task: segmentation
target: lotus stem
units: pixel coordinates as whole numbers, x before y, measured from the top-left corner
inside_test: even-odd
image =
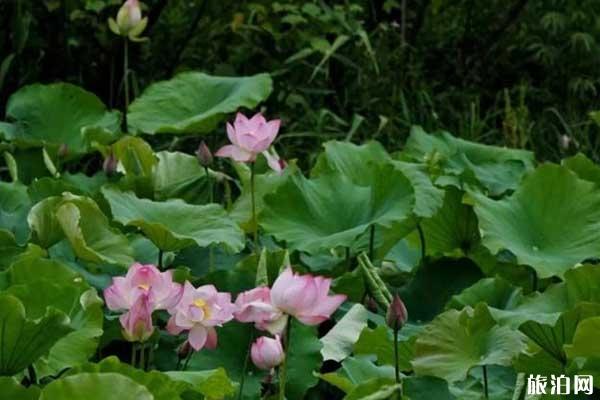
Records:
[[[285,394],[287,375],[287,363],[289,355],[291,335],[291,329],[292,321],[290,318],[287,322],[287,325],[285,329],[283,342],[285,354],[285,357],[279,369],[279,400],[285,400]]]
[[[375,229],[375,225],[371,225],[370,229],[369,248],[369,257],[372,261],[374,258],[374,249]]]
[[[484,389],[485,400],[489,398],[488,383],[487,366],[485,365],[482,366],[483,371]]]
[[[129,80],[128,76],[129,66],[129,43],[127,37],[124,40],[124,56],[123,67],[124,65],[123,74],[123,79],[124,95],[125,99],[124,103],[123,126],[123,131],[128,134],[128,123],[127,118],[129,102],[130,101],[129,94]]]
[[[425,259],[426,255],[426,243],[424,233],[420,223],[417,223],[417,229],[418,231],[421,248],[421,263],[423,263]]]
[[[145,359],[145,347],[146,347],[144,343],[140,344],[140,353],[139,368],[145,371],[146,370]]]
[[[192,355],[194,352],[192,349],[186,357],[183,367],[183,371],[187,370],[188,364],[190,360]]]
[[[395,375],[396,383],[400,383],[399,359],[398,346],[398,338],[399,334],[398,323],[396,320],[394,328],[394,347]]]
[[[159,248],[158,253],[158,266],[159,270],[162,270],[163,266],[163,250]]]
[[[251,189],[251,198],[252,214],[253,236],[254,248],[255,254],[259,255],[258,254],[259,245],[258,244],[258,225],[256,211],[255,188],[255,164],[254,161],[251,165],[251,175],[250,179]]]
[[[204,166],[205,174],[206,174],[206,178],[209,190],[209,202],[212,204],[214,201],[213,185],[212,182],[209,172],[208,166]],[[209,252],[209,272],[215,271],[214,270],[214,255],[213,246],[211,245],[210,244],[208,248]]]
[[[30,384],[38,384],[37,374],[36,373],[35,368],[33,364],[32,364],[27,367],[27,370]]]
[[[137,343],[132,343],[131,354],[131,360],[130,364],[134,367],[136,366],[137,350]]]
[[[251,348],[254,338],[254,330],[251,331],[249,340],[245,357],[243,367],[242,373],[240,381],[240,385],[238,395],[238,400],[241,400],[243,395],[243,390],[245,381],[245,377],[247,372],[248,364],[250,357]]]

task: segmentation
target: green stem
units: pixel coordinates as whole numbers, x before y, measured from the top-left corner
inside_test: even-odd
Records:
[[[345,251],[346,267],[349,272],[351,269],[351,263],[350,248],[348,247],[346,247]]]
[[[251,347],[252,344],[254,339],[254,330],[252,330],[248,344],[246,354],[244,361],[242,373],[240,381],[240,385],[238,395],[238,400],[241,400],[243,393],[244,384],[250,357]]]
[[[159,270],[162,270],[163,266],[163,251],[164,250],[160,249],[158,251],[158,266]]]
[[[483,370],[484,388],[484,394],[486,399],[490,398],[489,397],[488,385],[487,366],[484,365],[482,368]]]
[[[128,38],[124,38],[124,61],[123,63],[124,67],[123,74],[124,96],[125,96],[124,109],[123,130],[126,134],[128,131],[128,124],[127,120],[128,108],[130,100],[129,95],[129,76],[128,78],[129,72],[129,43]]]
[[[395,374],[396,383],[400,383],[399,359],[398,348],[398,337],[399,333],[398,324],[396,321],[394,328],[394,346]]]
[[[287,359],[289,355],[291,335],[291,326],[293,322],[290,317],[287,322],[284,335],[284,343],[285,357],[279,369],[279,400],[285,400],[285,394],[287,375]]]
[[[187,370],[188,364],[190,360],[192,355],[195,352],[192,350],[191,349],[187,356],[184,363],[183,367],[183,371]]]
[[[536,292],[538,289],[538,276],[536,270],[532,268],[532,288],[533,292]]]
[[[145,344],[141,344],[140,347],[140,353],[139,368],[145,371],[146,370],[145,359]]]
[[[134,368],[136,366],[137,350],[137,343],[132,343],[131,354],[131,364]]]
[[[251,196],[252,216],[253,234],[254,248],[255,254],[259,255],[258,238],[258,226],[256,212],[255,188],[255,164],[254,161],[251,165]]]
[[[370,229],[369,248],[369,256],[370,260],[373,260],[374,258],[374,249],[375,229],[375,225],[371,225]]]
[[[421,246],[421,262],[422,264],[425,260],[426,254],[426,245],[424,233],[420,224],[421,223],[417,223],[417,228],[419,236],[419,238]]]
[[[204,168],[209,189],[209,202],[212,203],[214,202],[214,197],[212,180],[210,176],[208,167],[206,165]],[[209,272],[215,271],[214,270],[214,255],[213,246],[209,244]]]

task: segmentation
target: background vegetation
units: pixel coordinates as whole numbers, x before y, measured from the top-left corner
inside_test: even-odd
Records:
[[[270,71],[275,81],[275,90],[267,104],[269,114],[284,118],[285,156],[310,157],[321,141],[334,138],[376,139],[396,149],[406,140],[410,126],[417,123],[430,131],[444,129],[469,140],[534,150],[538,158],[554,160],[581,151],[598,160],[598,129],[588,115],[598,107],[600,36],[599,3],[595,1],[526,0],[498,1],[396,0],[282,1],[148,0],[144,3],[150,22],[145,34],[151,39],[133,49],[134,90],[138,93],[153,81],[170,78],[176,71],[201,70],[211,74],[238,76]],[[12,1],[0,2],[0,110],[15,89],[32,82],[69,81],[99,95],[110,108],[121,104],[121,44],[113,38],[105,22],[120,2],[116,0],[68,0]]]

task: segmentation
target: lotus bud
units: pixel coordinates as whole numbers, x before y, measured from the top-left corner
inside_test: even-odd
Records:
[[[212,164],[213,160],[213,156],[209,148],[204,141],[202,141],[199,146],[196,152],[196,155],[199,162],[201,166],[206,167],[210,166]]]
[[[107,157],[105,159],[103,163],[103,169],[107,176],[111,176],[115,174],[117,170],[118,161],[114,155],[111,151]]]
[[[147,18],[142,18],[141,8],[138,0],[126,0],[117,13],[116,21],[109,17],[109,28],[117,35],[128,37],[132,40],[140,41],[138,37],[146,27],[147,23]]]
[[[280,338],[277,334],[276,338],[271,338],[263,336],[259,337],[251,346],[251,358],[254,364],[260,369],[265,370],[269,370],[281,364],[285,358],[285,354],[281,342]]]
[[[68,145],[63,143],[64,144],[61,144],[58,150],[57,155],[60,158],[65,158],[67,157],[69,153],[69,149]]]
[[[387,311],[386,318],[386,322],[389,327],[395,330],[399,330],[403,327],[407,320],[408,316],[407,310],[403,302],[400,297],[396,294],[393,298],[391,303]]]

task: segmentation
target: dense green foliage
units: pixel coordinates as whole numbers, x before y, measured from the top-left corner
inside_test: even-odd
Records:
[[[0,2],[0,106],[0,150],[3,154],[0,188],[0,398],[31,399],[276,399],[281,378],[253,366],[246,353],[258,331],[253,325],[232,321],[218,328],[218,347],[182,355],[183,336],[166,334],[167,312],[154,313],[156,330],[142,347],[123,338],[118,316],[106,308],[102,292],[135,261],[173,271],[174,281],[213,285],[234,296],[258,285],[271,285],[284,267],[333,279],[331,290],[348,298],[329,320],[312,327],[291,319],[287,346],[285,399],[367,399],[442,400],[525,399],[527,375],[592,375],[600,385],[600,268],[600,172],[596,122],[600,28],[597,1],[481,1],[245,1],[239,2],[147,0],[143,13],[149,17],[144,42],[127,42],[130,59],[123,78],[123,38],[113,34],[105,23],[122,2],[115,0],[49,0]],[[225,124],[240,110],[258,110],[284,121],[275,146],[287,165],[281,173],[269,169],[262,156],[252,165],[220,158],[208,162],[193,154],[204,139],[213,151],[227,141]],[[403,298],[409,317],[396,338],[386,315],[394,294]],[[149,358],[132,360],[132,350]],[[131,83],[130,105],[124,98]]]

